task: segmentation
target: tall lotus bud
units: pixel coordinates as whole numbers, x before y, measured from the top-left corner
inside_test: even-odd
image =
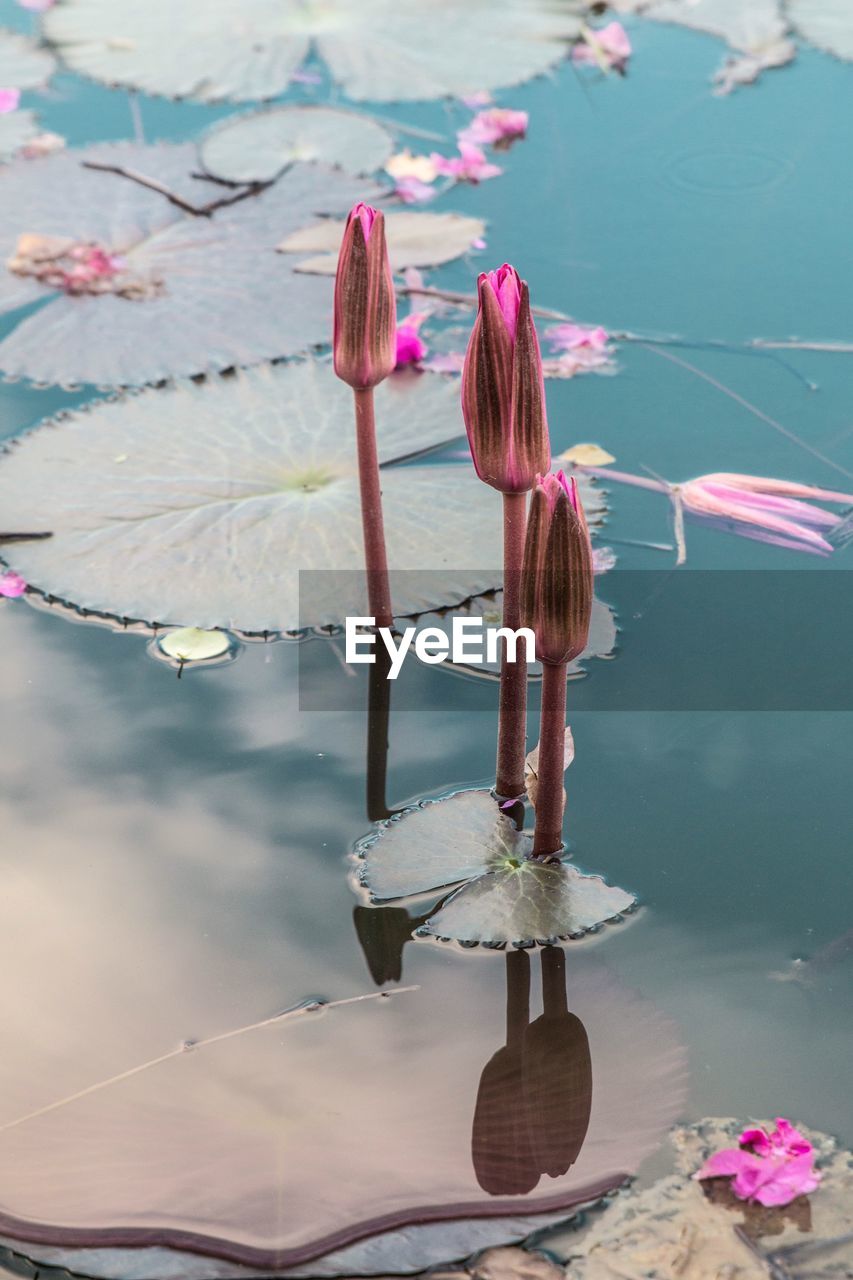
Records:
[[[569,479],[561,472],[538,478],[532,501],[525,545],[521,587],[521,606],[522,624],[533,629],[536,641],[536,655],[542,662],[555,665],[567,663],[581,654],[587,645],[594,590],[592,547],[575,477]]]
[[[374,387],[389,375],[396,363],[396,303],[392,274],[386,246],[384,214],[360,202],[350,211],[342,240],[336,275],[334,303],[334,367],[338,376],[356,390]]]
[[[481,274],[478,281],[479,311],[469,342],[462,377],[462,407],[473,460],[479,478],[505,494],[528,492],[551,465],[541,353],[531,313],[528,287],[512,266],[505,264],[495,271]]]

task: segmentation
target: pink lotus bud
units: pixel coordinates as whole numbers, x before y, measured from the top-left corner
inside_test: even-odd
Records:
[[[539,476],[532,500],[526,538],[521,581],[521,605],[522,625],[532,628],[536,639],[536,655],[540,661],[556,665],[571,661],[582,653],[587,646],[593,597],[593,557],[589,534],[575,478],[568,480],[562,471],[554,475]]]
[[[523,493],[533,488],[538,476],[550,469],[550,453],[541,354],[530,310],[529,289],[512,266],[505,264],[496,271],[482,274],[478,279],[479,310],[466,353],[462,379],[462,408],[477,476],[503,493]]]
[[[385,241],[384,214],[359,202],[350,212],[343,236],[336,274],[334,305],[334,365],[336,374],[356,390],[374,387],[389,375],[396,363],[396,303],[392,274]]]

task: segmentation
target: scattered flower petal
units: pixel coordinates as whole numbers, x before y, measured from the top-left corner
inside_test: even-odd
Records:
[[[424,183],[430,183],[434,181],[438,172],[433,158],[425,155],[416,155],[407,149],[392,156],[385,166],[386,172],[395,179],[408,178],[415,178]]]
[[[426,361],[424,367],[434,372],[453,374],[460,374],[464,366],[465,353],[460,351],[453,351],[442,353],[437,353]],[[462,456],[469,457],[467,452]]]
[[[304,69],[300,69],[293,72],[290,76],[290,83],[296,83],[311,86],[315,86],[322,83],[322,77],[318,72]]]
[[[427,354],[428,348],[426,344],[419,335],[419,329],[427,316],[426,312],[411,314],[398,323],[396,339],[396,368],[411,364],[420,363]]]
[[[56,0],[17,0],[20,7],[37,12],[44,12],[51,8]]]
[[[480,251],[487,249],[487,241],[482,237],[478,237],[471,241],[471,248]]]
[[[65,138],[56,133],[47,131],[37,135],[31,139],[19,149],[18,156],[27,159],[36,159],[44,157],[65,148],[66,144]]]
[[[437,193],[435,188],[415,177],[404,177],[397,180],[394,191],[395,195],[405,204],[424,203],[434,198]]]
[[[458,134],[459,141],[479,146],[488,145],[506,148],[514,141],[525,137],[530,117],[526,111],[495,107],[478,113],[464,130]]]
[[[733,523],[738,534],[768,543],[821,555],[830,555],[834,547],[814,526],[832,531],[841,521],[841,517],[802,500],[809,498],[821,501],[853,505],[853,495],[774,479],[729,473],[716,473],[694,479],[673,489],[686,511],[715,523]]]
[[[125,258],[110,253],[96,243],[83,243],[64,238],[28,233],[19,236],[14,255],[6,263],[8,270],[17,276],[33,278],[48,287],[72,295],[114,293],[126,298],[139,298],[155,295],[162,289],[162,282],[153,278],[146,279],[128,272]]]
[[[18,574],[12,571],[0,573],[0,596],[7,598],[17,598],[25,594],[27,587],[26,581]]]
[[[465,106],[472,110],[476,110],[482,107],[488,106],[493,100],[491,93],[485,90],[481,90],[471,94],[461,97],[460,100]]]
[[[20,100],[20,90],[16,88],[5,88],[0,88],[0,115],[8,114],[17,110]]]
[[[500,167],[490,163],[481,149],[459,138],[459,156],[448,158],[434,152],[431,157],[439,174],[456,178],[457,180],[477,183],[500,175],[503,171]]]
[[[718,1177],[732,1177],[732,1191],[741,1200],[754,1200],[767,1207],[785,1205],[802,1195],[806,1195],[815,1190],[821,1181],[821,1175],[814,1167],[815,1154],[812,1145],[785,1119],[779,1118],[773,1131],[769,1134],[762,1128],[749,1128],[740,1135],[738,1148],[730,1148],[713,1154],[693,1177],[697,1180]]]
[[[624,71],[632,51],[629,38],[623,26],[615,21],[598,30],[584,29],[581,42],[574,45],[572,52],[572,60],[577,64],[598,66],[603,70]]]

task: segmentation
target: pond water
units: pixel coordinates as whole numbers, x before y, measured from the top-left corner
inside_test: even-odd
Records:
[[[570,1173],[546,1153],[530,1187],[501,1136],[484,1139],[481,1075],[505,1043],[507,986],[524,993],[505,956],[414,937],[399,908],[368,909],[353,889],[348,855],[371,827],[365,803],[368,770],[381,769],[382,743],[368,743],[367,680],[346,673],[337,641],[247,643],[232,664],[182,673],[150,659],[144,635],[79,620],[33,600],[0,602],[0,768],[4,1046],[0,1080],[0,1202],[83,1230],[161,1225],[240,1243],[231,1260],[258,1262],[266,1248],[285,1266],[415,1220],[501,1213],[512,1220],[482,1240],[524,1235],[530,1213],[553,1213],[612,1184],[620,1171],[650,1177],[668,1124],[707,1115],[788,1116],[853,1144],[850,1062],[851,947],[840,944],[850,925],[853,704],[820,697],[825,635],[848,636],[850,547],[826,561],[688,524],[686,573],[727,569],[774,575],[797,641],[783,668],[786,691],[759,710],[737,672],[762,665],[754,633],[729,611],[667,611],[675,553],[633,544],[673,542],[668,503],[660,496],[612,484],[606,537],[625,568],[648,574],[648,588],[600,585],[621,627],[615,654],[569,685],[569,717],[578,754],[567,776],[569,841],[579,864],[638,895],[640,912],[565,951],[568,1001],[590,1040],[593,1106],[586,1149]],[[804,47],[794,65],[720,100],[707,87],[721,46],[699,33],[634,21],[629,76],[585,77],[569,64],[500,98],[530,113],[530,137],[501,159],[506,173],[491,184],[457,187],[434,205],[486,217],[488,250],[441,268],[441,287],[469,292],[480,264],[516,262],[536,302],[621,333],[682,336],[685,345],[618,342],[618,373],[548,383],[553,452],[592,438],[616,455],[620,469],[681,480],[717,470],[776,476],[845,491],[853,487],[850,355],[804,350],[770,353],[737,349],[754,338],[850,339],[850,233],[851,67]],[[391,694],[386,793],[388,809],[494,780],[497,685],[412,663]],[[133,136],[128,97],[63,71],[39,100],[43,122],[75,144]],[[98,393],[0,385],[0,437],[10,438]],[[232,109],[138,98],[146,139],[187,140]],[[361,1266],[400,1269],[457,1256],[482,1238],[448,1229],[419,1252],[409,1237]],[[312,1002],[346,1002],[382,990],[392,997],[321,1010],[176,1058],[173,1052]],[[387,116],[452,137],[460,116],[437,104],[394,104]],[[59,1110],[16,1121],[164,1054],[168,1061]],[[544,1072],[562,1081],[565,1018],[542,1029]],[[828,586],[803,628],[801,577],[832,567]],[[516,1083],[509,1049],[487,1076],[510,1109]],[[709,692],[704,661],[724,644],[732,682]],[[660,676],[685,653],[699,655],[680,674],[675,710]],[[540,956],[531,954],[532,1019],[540,1016]],[[26,29],[29,17],[2,0],[0,22]],[[786,981],[793,959],[815,957],[804,981]],[[313,690],[326,694],[333,710],[303,710]],[[531,695],[529,742],[538,740],[538,693]]]

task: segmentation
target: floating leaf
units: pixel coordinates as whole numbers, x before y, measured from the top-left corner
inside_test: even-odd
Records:
[[[526,756],[524,774],[525,787],[530,803],[535,808],[538,791],[539,757],[540,744],[538,742],[536,747]],[[564,772],[571,765],[575,754],[574,742],[571,728],[567,724],[565,733],[564,748]],[[565,808],[565,789],[563,795],[563,805]]]
[[[10,564],[37,588],[80,606],[152,622],[247,631],[284,631],[365,614],[362,533],[351,394],[326,364],[308,362],[262,368],[196,385],[190,381],[102,403],[31,431],[0,457],[0,509],[11,528],[52,528],[52,539],[5,547]],[[493,588],[499,580],[500,507],[465,466],[384,467],[383,500],[390,566],[393,597],[402,613],[419,612]],[[443,379],[426,374],[389,379],[377,392],[380,461],[386,463],[433,447],[463,431],[457,394]],[[300,605],[299,569],[329,571],[306,576]]]
[[[393,149],[392,137],[377,120],[352,112],[317,106],[294,106],[290,105],[225,120],[208,133],[201,143],[200,154],[206,171],[229,182],[270,181],[295,162],[318,162],[338,167],[353,175],[367,175],[383,168]]]
[[[173,629],[157,639],[157,646],[166,655],[182,664],[209,660],[220,656],[228,652],[231,646],[231,641],[227,633],[219,630],[204,630],[192,627]]]
[[[4,161],[12,158],[20,148],[37,136],[39,131],[36,116],[31,110],[17,110],[0,116],[0,160]]]
[[[846,60],[853,60],[853,10],[846,0],[788,0],[787,11],[790,21],[801,36],[819,48]]]
[[[485,230],[485,223],[478,219],[457,214],[403,211],[386,214],[386,232],[389,254],[393,269],[398,272],[408,268],[440,265],[466,253]],[[296,270],[334,276],[344,223],[333,219],[327,219],[287,236],[277,247],[280,252],[288,254],[314,254],[318,255],[300,263]]]
[[[0,30],[0,86],[22,89],[30,89],[37,88],[47,83],[55,69],[56,63],[53,56],[31,39],[21,34],[6,30]]]
[[[615,457],[598,445],[591,443],[581,443],[570,448],[561,453],[554,461],[561,463],[574,464],[588,466],[606,466],[616,461]]]
[[[545,71],[565,56],[566,42],[579,36],[583,6],[578,0],[565,0],[558,9],[550,0],[436,0],[426,6],[418,0],[327,0],[322,4],[271,4],[266,0],[220,0],[214,8],[205,0],[183,0],[180,24],[176,24],[173,0],[124,0],[119,8],[113,0],[66,0],[44,16],[44,31],[73,69],[110,84],[121,84],[175,97],[192,96],[204,101],[261,99],[280,95],[313,47],[327,64],[332,76],[350,99],[382,101],[432,99],[517,84]]]
[[[338,211],[374,189],[335,170],[299,164],[266,192],[203,217],[189,215],[156,191],[120,175],[85,168],[83,162],[118,166],[146,175],[196,207],[215,199],[222,191],[189,175],[196,163],[194,148],[184,145],[138,146],[125,144],[54,155],[37,164],[21,160],[4,174],[4,213],[0,254],[0,311],[42,298],[49,304],[24,320],[0,346],[0,368],[9,375],[65,384],[134,385],[295,354],[329,339],[332,295],[328,284],[293,273],[294,262],[273,252],[283,229],[298,227],[322,210]],[[115,278],[116,290],[92,296],[69,296],[10,268],[20,236],[34,234],[69,238],[124,258],[124,272]],[[125,279],[140,287],[132,296],[122,290]]]
[[[583,934],[635,907],[636,899],[621,889],[609,887],[601,877],[585,875],[566,863],[543,864],[531,861],[532,835],[517,831],[513,822],[501,812],[490,792],[466,791],[416,807],[389,821],[358,848],[360,879],[374,901],[386,901],[463,885],[421,926],[424,933],[470,943],[502,944],[536,942]]]

